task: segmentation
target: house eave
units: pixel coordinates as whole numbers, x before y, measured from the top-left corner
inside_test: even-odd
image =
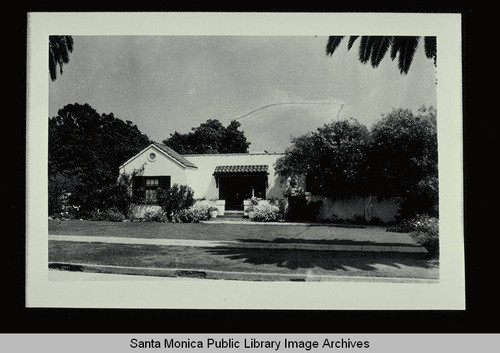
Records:
[[[171,160],[180,166],[185,169],[198,169],[198,167],[196,166],[189,166],[182,163],[176,159],[171,156],[153,143],[152,143],[136,154],[128,160],[121,165],[120,165],[119,169],[123,168],[137,158],[147,150],[151,148],[152,147],[157,151]]]

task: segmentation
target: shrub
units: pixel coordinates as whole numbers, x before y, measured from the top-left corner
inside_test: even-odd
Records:
[[[168,189],[158,189],[158,205],[160,205],[168,217],[171,218],[182,210],[188,209],[189,207],[193,206],[194,202],[194,192],[189,186],[183,185],[175,184]]]
[[[209,220],[211,216],[210,215],[211,210],[216,209],[215,207],[208,203],[195,203],[197,204],[193,205],[190,209],[198,216],[199,220]]]
[[[283,215],[285,214],[286,204],[285,200],[283,199],[273,197],[268,200],[269,204],[276,206],[279,208],[281,214]]]
[[[263,200],[261,198],[253,197],[250,199],[252,204],[253,205],[255,206],[259,204],[259,201]]]
[[[287,183],[286,188],[284,194],[285,197],[288,197],[303,196],[305,191],[303,185],[303,180],[294,174],[293,176],[289,176],[286,181]]]
[[[408,218],[417,216],[420,214],[427,214],[433,217],[439,217],[439,183],[437,177],[428,177],[418,182],[414,187],[411,188],[411,192],[402,199],[400,214],[404,218]]]
[[[208,210],[208,213],[211,214],[213,212],[217,212],[218,214],[219,210],[218,208],[214,206],[210,206]]]
[[[99,199],[100,199],[99,203],[101,208],[106,209],[110,209],[117,210],[128,218],[130,215],[130,210],[133,198],[130,194],[128,185],[121,182],[119,182],[114,184],[108,185],[94,195]]]
[[[125,218],[125,217],[121,211],[119,209],[115,208],[110,208],[112,209],[108,209],[103,213],[105,213],[105,217],[110,221],[114,221],[119,222],[124,220]]]
[[[259,204],[253,207],[254,217],[253,219],[256,221],[264,221],[262,222],[271,221],[276,221],[281,219],[282,215],[278,206],[267,203],[262,203],[264,204]]]
[[[289,206],[287,216],[290,220],[294,220],[315,221],[319,213],[321,207],[323,203],[321,200],[308,202],[304,196],[297,196],[295,197],[289,197]]]
[[[168,219],[166,215],[163,211],[147,211],[144,216],[143,221],[154,222],[166,222],[169,220]]]
[[[306,204],[305,215],[305,219],[311,221],[315,221],[319,214],[322,204],[323,206],[323,202],[322,200],[318,200],[316,201],[310,201],[310,202]]]
[[[184,223],[198,223],[200,220],[200,214],[196,210],[190,209],[186,209],[179,211],[173,218],[174,221]]]
[[[394,225],[387,228],[388,231],[406,233],[425,230],[427,228],[432,227],[432,224],[437,222],[438,219],[434,217],[431,217],[425,214],[421,215],[418,215],[412,218],[406,219],[401,220],[399,223]]]
[[[418,243],[426,248],[431,256],[439,256],[439,222],[438,218],[426,216],[418,215],[413,220],[413,224],[414,230],[410,232],[410,236],[412,236]]]
[[[218,210],[209,203],[195,203],[191,208],[185,209],[179,211],[172,216],[173,220],[177,222],[190,223],[196,223],[202,221],[209,220],[211,217],[210,213],[212,209]]]
[[[417,243],[425,247],[428,251],[430,255],[435,256],[439,255],[439,222],[438,218],[425,215],[418,215],[411,219],[402,221],[397,225],[388,228],[387,231],[406,232],[417,241]]]
[[[110,208],[103,211],[98,210],[94,210],[91,214],[91,220],[96,221],[109,221],[120,222],[124,220],[125,220],[125,216],[123,214],[118,208],[114,207]]]
[[[55,174],[57,175],[50,176],[48,180],[48,210],[50,215],[61,217],[61,213],[65,213],[67,210],[63,209],[69,205],[68,195],[74,187],[74,183],[71,178],[61,174]]]

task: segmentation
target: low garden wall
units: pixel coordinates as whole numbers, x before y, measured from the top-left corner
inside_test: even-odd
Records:
[[[211,206],[217,208],[219,217],[220,216],[223,216],[225,213],[225,200],[223,200],[217,199],[217,200],[210,201],[212,200],[199,200],[194,203],[197,205],[206,205]]]
[[[385,199],[379,199],[375,196],[366,196],[368,197],[356,196],[342,199],[338,198],[325,197],[320,195],[306,195],[307,201],[324,201],[319,211],[318,220],[327,220],[331,221],[348,220],[363,220],[367,222],[379,221],[383,223],[391,223],[395,222],[400,210],[400,198],[394,197]]]
[[[162,210],[161,206],[157,205],[147,204],[142,204],[138,205],[134,205],[132,208],[131,213],[131,218],[134,219],[144,219],[149,214],[156,214],[161,212]]]

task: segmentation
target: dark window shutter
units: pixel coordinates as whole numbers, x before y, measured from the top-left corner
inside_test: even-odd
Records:
[[[132,185],[133,195],[136,197],[141,197],[145,196],[141,194],[140,191],[142,190],[140,190],[145,184],[145,178],[141,176],[134,176],[132,180]]]
[[[171,177],[169,176],[159,176],[159,187],[166,190],[167,189],[169,189],[171,185]]]

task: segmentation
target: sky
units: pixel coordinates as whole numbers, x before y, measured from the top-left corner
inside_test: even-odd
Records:
[[[290,144],[290,137],[304,134],[332,121],[353,118],[368,127],[394,108],[407,108],[415,111],[423,105],[436,107],[436,70],[431,59],[426,59],[421,42],[407,76],[400,74],[396,63],[387,55],[377,69],[361,63],[357,58],[357,44],[348,52],[346,39],[331,57],[324,53],[328,37],[311,36],[95,36],[73,36],[74,46],[69,63],[64,65],[62,74],[53,82],[49,80],[49,117],[56,116],[59,109],[70,103],[89,104],[100,114],[111,113],[118,118],[131,121],[152,140],[160,142],[166,139],[174,132],[186,133],[208,119],[218,119],[225,125],[237,118],[250,144],[250,152],[283,152]]]

